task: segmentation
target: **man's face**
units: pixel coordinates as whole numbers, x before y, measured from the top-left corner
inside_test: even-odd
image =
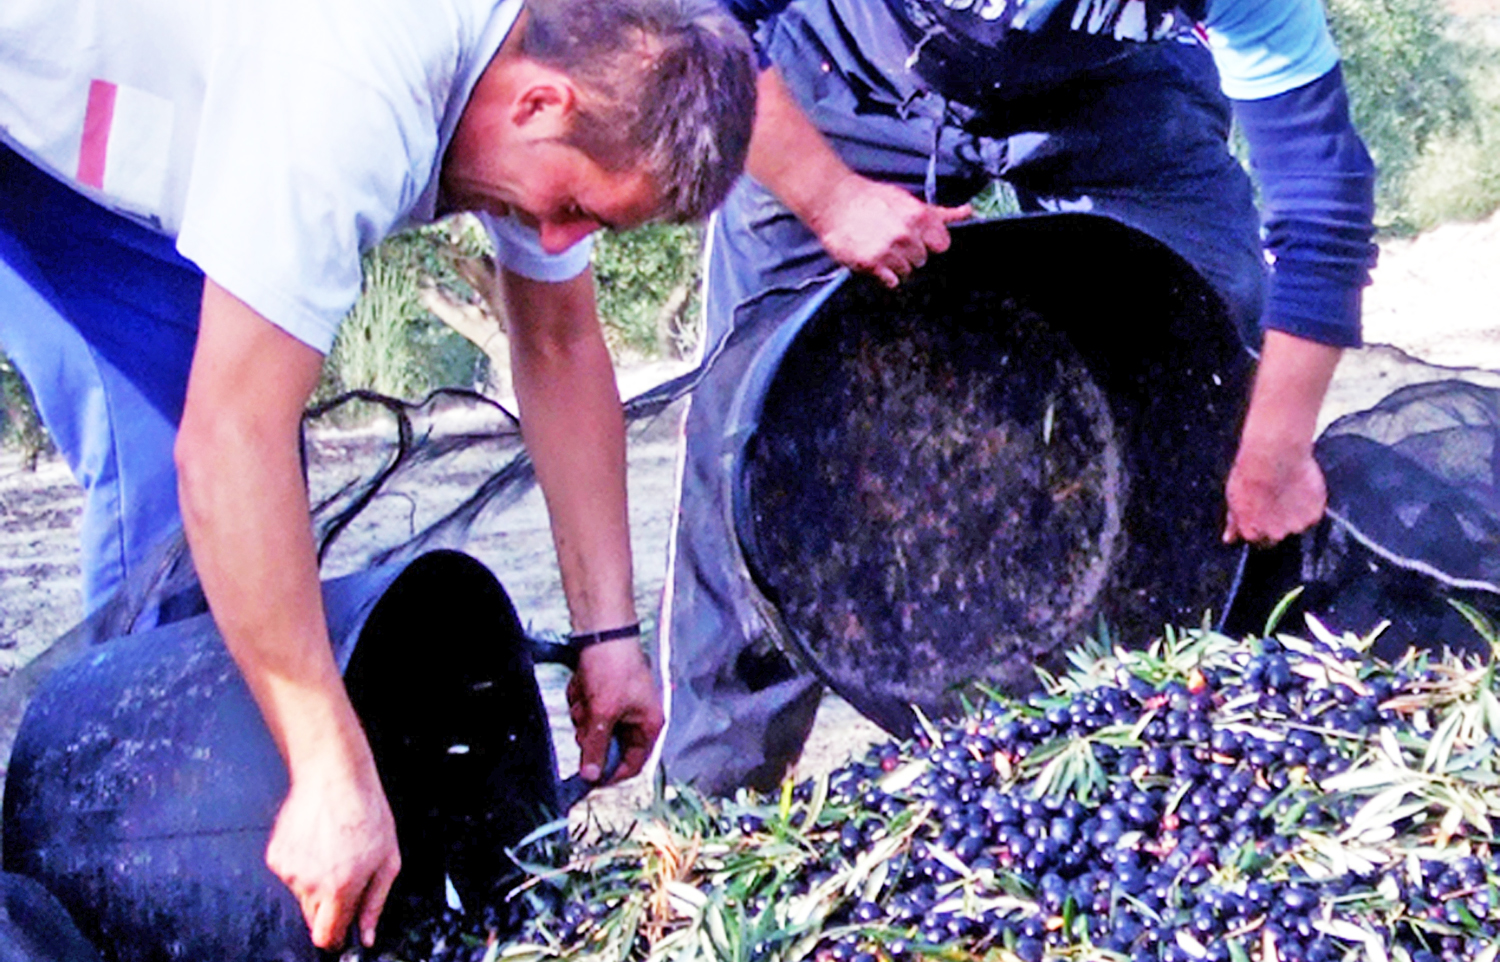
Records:
[[[627,228],[646,222],[655,214],[660,201],[649,177],[637,170],[609,172],[578,149],[551,138],[514,145],[508,149],[487,151],[482,160],[446,173],[443,186],[449,203],[459,209],[482,210],[501,215],[514,211],[523,222],[537,229],[545,251],[559,253],[600,227]]]

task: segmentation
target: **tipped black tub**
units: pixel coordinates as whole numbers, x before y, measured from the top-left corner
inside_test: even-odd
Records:
[[[118,962],[233,960],[292,962],[319,959],[294,898],[264,865],[264,847],[288,782],[284,767],[245,684],[206,615],[95,647],[48,679],[29,706],[13,749],[4,798],[4,869],[38,881],[57,898],[104,958]],[[509,871],[505,849],[560,811],[551,739],[524,633],[503,589],[483,564],[456,552],[434,552],[404,565],[375,569],[324,584],[324,596],[338,663],[369,739],[396,818],[404,865],[381,928],[388,935],[416,914],[441,911],[447,875],[464,901],[484,899]]]

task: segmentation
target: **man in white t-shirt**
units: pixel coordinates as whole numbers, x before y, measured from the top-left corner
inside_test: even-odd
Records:
[[[0,10],[0,341],[31,382],[44,418],[88,493],[85,521],[86,603],[96,608],[180,513],[208,603],[287,763],[291,782],[266,857],[297,897],[318,946],[339,946],[352,923],[367,945],[400,863],[393,823],[367,744],[330,653],[298,454],[298,422],[338,323],[360,292],[359,256],[395,228],[461,209],[482,212],[496,237],[524,435],[548,504],[574,631],[589,640],[571,693],[585,777],[598,777],[611,731],[625,745],[622,775],[639,771],[662,723],[657,693],[637,638],[625,504],[623,426],[619,398],[594,308],[586,238],[599,227],[699,218],[720,201],[742,168],[754,103],[753,55],[737,24],[697,0],[299,0],[62,0],[9,0]]]

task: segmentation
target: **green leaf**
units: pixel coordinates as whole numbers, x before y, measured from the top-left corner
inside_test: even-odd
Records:
[[[710,944],[715,948],[714,957],[727,960],[736,960],[740,954],[735,951],[735,940],[731,938],[721,905],[716,901],[705,906],[703,915],[706,930],[711,940]]]
[[[812,782],[812,794],[808,802],[804,825],[808,827],[815,826],[822,814],[828,797],[829,787],[828,773],[820,773]]]
[[[1500,739],[1500,699],[1496,695],[1493,689],[1487,686],[1479,691],[1478,700],[1483,710],[1486,729],[1492,738]]]
[[[1381,792],[1373,797],[1362,806],[1349,821],[1347,826],[1339,836],[1340,840],[1353,841],[1371,834],[1380,829],[1384,829],[1427,809],[1428,803],[1425,799],[1403,804],[1404,799],[1414,788],[1410,785],[1398,785]]]
[[[1367,959],[1371,962],[1388,962],[1384,941],[1376,932],[1352,922],[1338,919],[1324,921],[1314,921],[1313,928],[1342,940],[1363,943]]]
[[[1271,637],[1288,611],[1304,591],[1306,586],[1299,586],[1284,595],[1272,610],[1267,619],[1262,635],[1266,637]]]
[[[1106,776],[1093,751],[1091,739],[1076,738],[1071,740],[1058,739],[1061,747],[1043,746],[1051,755],[1037,776],[1030,793],[1037,798],[1072,796],[1086,803],[1105,781]],[[1026,762],[1048,757],[1040,749],[1035,756],[1028,756]]]
[[[1464,721],[1464,711],[1456,706],[1446,714],[1433,733],[1430,739],[1421,764],[1421,770],[1425,772],[1441,772],[1445,771],[1461,726]]]
[[[1208,955],[1208,949],[1185,929],[1179,929],[1176,934],[1176,943],[1182,950],[1195,959],[1205,959]]]
[[[918,707],[914,705],[912,707],[918,722],[928,739],[934,746],[942,744],[942,734],[926,716],[924,712]]]
[[[1491,785],[1500,784],[1500,779],[1492,769],[1486,766],[1494,761],[1497,744],[1493,737],[1486,737],[1482,742],[1450,759],[1445,770],[1449,774],[1462,775],[1464,781]]]
[[[1407,768],[1407,764],[1394,730],[1389,725],[1378,729],[1378,742],[1390,765],[1403,769]]]
[[[545,838],[559,834],[566,834],[569,822],[565,816],[548,822],[535,829],[516,843],[515,849],[520,850]]]
[[[1469,604],[1454,598],[1447,598],[1447,602],[1463,616],[1479,636],[1490,646],[1493,653],[1500,655],[1500,634],[1483,613]]]
[[[881,790],[889,794],[897,794],[907,789],[925,774],[932,765],[926,758],[919,758],[907,762],[882,776],[876,783]]]

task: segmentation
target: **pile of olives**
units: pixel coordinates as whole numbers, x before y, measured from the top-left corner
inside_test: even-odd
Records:
[[[710,802],[685,791],[659,811],[687,850],[719,853],[674,879],[730,906],[742,921],[732,954],[751,962],[809,958],[816,962],[907,962],[920,959],[1107,960],[1114,962],[1463,962],[1493,962],[1500,942],[1500,857],[1492,850],[1486,818],[1500,815],[1493,747],[1500,738],[1500,709],[1488,674],[1478,665],[1414,655],[1394,666],[1377,663],[1350,639],[1230,639],[1200,631],[1164,654],[1095,651],[1096,659],[1022,703],[995,695],[960,720],[921,723],[911,740],[882,744],[826,779],[789,785],[781,797]],[[647,904],[654,885],[629,832],[599,840],[512,931],[486,937],[449,935],[430,959],[570,958],[598,952],[612,921]],[[642,959],[671,926],[703,923],[659,918],[642,929],[630,952]],[[792,912],[797,900],[817,900],[818,912]],[[784,852],[775,866],[751,856]]]

